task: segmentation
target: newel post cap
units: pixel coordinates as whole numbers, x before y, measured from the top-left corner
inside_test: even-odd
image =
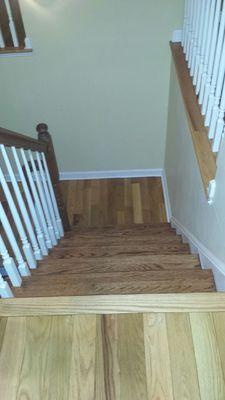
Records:
[[[48,132],[48,125],[44,123],[39,123],[36,127],[37,132],[40,134]]]

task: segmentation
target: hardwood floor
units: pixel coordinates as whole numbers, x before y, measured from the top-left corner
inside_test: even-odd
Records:
[[[80,227],[87,226],[127,225],[134,223],[153,223],[167,222],[162,187],[161,178],[136,178],[134,179],[109,179],[93,180],[65,181],[61,182],[61,186],[68,211],[71,225],[76,225]]]
[[[225,396],[225,335],[225,313],[146,313],[148,314],[98,315],[89,315],[0,318],[0,374],[1,378],[0,398],[6,400],[172,400],[224,400]]]

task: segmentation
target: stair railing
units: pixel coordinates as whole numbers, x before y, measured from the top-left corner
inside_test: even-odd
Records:
[[[210,140],[212,140],[212,150],[215,154],[219,151],[225,131],[225,0],[185,0],[185,12],[183,29],[182,44],[192,79],[195,90],[204,120],[205,126],[209,128],[208,135]]]
[[[64,231],[68,231],[70,227],[66,209],[64,204],[59,182],[59,173],[51,135],[49,134],[47,125],[42,123],[37,126],[38,140],[1,128],[0,129],[0,182],[5,202],[0,201],[0,220],[1,224],[0,239],[0,254],[5,274],[0,274],[0,297],[13,297],[13,286],[20,287],[24,277],[31,275],[32,269],[38,268],[38,261],[43,259],[64,235]]]

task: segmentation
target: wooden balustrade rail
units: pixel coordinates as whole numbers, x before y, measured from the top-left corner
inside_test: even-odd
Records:
[[[70,226],[66,208],[63,199],[59,182],[59,174],[57,162],[52,139],[50,134],[48,131],[48,126],[42,123],[37,125],[38,139],[35,139],[25,135],[12,131],[8,130],[4,128],[0,128],[0,144],[4,144],[6,146],[15,147],[19,149],[29,150],[34,151],[43,152],[45,155],[55,194],[64,229],[66,231],[70,230]]]

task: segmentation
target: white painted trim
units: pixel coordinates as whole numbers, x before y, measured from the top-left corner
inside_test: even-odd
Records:
[[[183,41],[182,40],[182,38],[183,30],[181,29],[177,30],[174,30],[172,36],[172,43],[175,43]]]
[[[174,217],[171,217],[171,224],[176,230],[179,235],[180,233],[187,239],[191,249],[193,249],[193,252],[199,254],[201,265],[203,269],[210,268],[213,270],[216,286],[218,291],[225,291],[225,263],[218,258],[209,250],[203,245],[201,241],[194,236],[189,230]]]
[[[171,205],[170,200],[168,188],[167,179],[166,174],[164,169],[163,168],[161,177],[163,190],[164,198],[165,205],[167,217],[167,221],[170,222],[172,215]]]
[[[60,172],[60,180],[83,180],[115,178],[127,178],[150,177],[162,177],[163,171],[163,169],[145,169],[141,170],[137,169],[139,170],[119,170],[97,171],[82,171],[78,172],[74,171],[68,172]]]

